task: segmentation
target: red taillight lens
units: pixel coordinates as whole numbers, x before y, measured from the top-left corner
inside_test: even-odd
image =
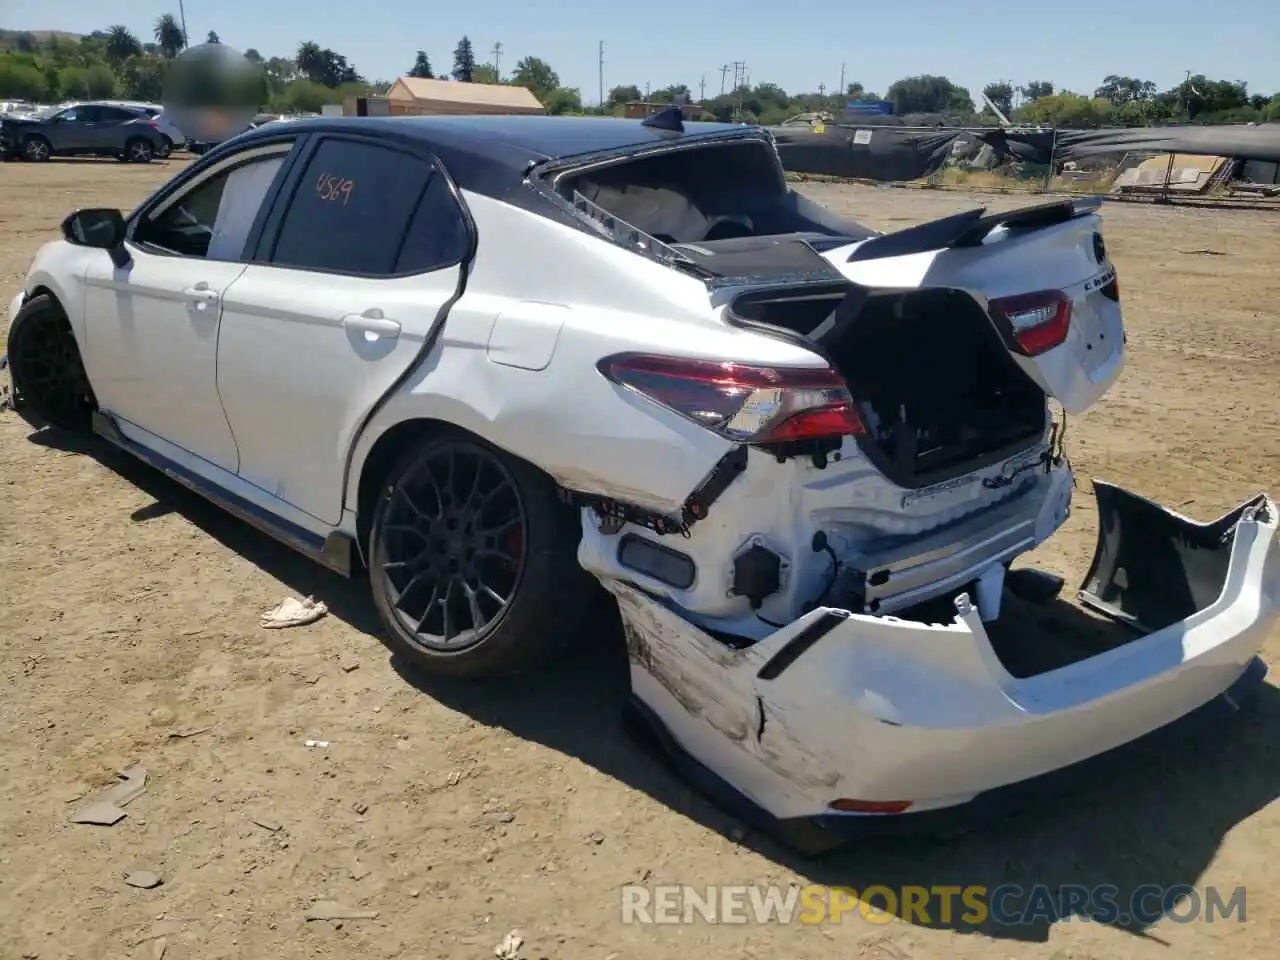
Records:
[[[1037,356],[1063,343],[1069,333],[1071,313],[1071,301],[1062,291],[1043,291],[994,300],[990,304],[992,311],[1008,322],[1019,345],[1028,356]]]
[[[830,368],[783,368],[641,354],[625,354],[604,359],[598,367],[606,377],[711,430],[738,442],[763,444],[865,434],[865,428],[843,379]]]

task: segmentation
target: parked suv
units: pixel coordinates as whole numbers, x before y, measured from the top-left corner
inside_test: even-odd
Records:
[[[163,106],[151,103],[130,101],[115,101],[105,100],[95,102],[104,105],[121,107],[125,109],[139,111],[152,119],[157,130],[165,137],[166,141],[156,155],[164,160],[173,149],[185,147],[186,137],[164,110]]]
[[[44,161],[53,156],[88,155],[115,156],[125,161],[145,163],[166,153],[167,138],[144,112],[106,104],[80,103],[67,106],[52,107],[25,117],[3,116],[0,120],[0,151],[6,157],[17,156],[30,161]]]

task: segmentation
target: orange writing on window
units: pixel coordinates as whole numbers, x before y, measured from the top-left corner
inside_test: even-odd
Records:
[[[354,183],[352,179],[343,178],[323,172],[316,179],[316,193],[324,201],[340,202],[345,206],[349,200],[354,188]]]

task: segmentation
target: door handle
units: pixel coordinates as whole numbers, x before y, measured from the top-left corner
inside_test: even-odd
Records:
[[[185,288],[181,291],[183,296],[199,304],[211,303],[216,302],[220,299],[220,294],[216,291],[209,288],[208,284],[201,282],[192,287]]]
[[[371,339],[379,339],[384,338],[397,339],[401,331],[401,323],[384,317],[381,310],[374,308],[360,314],[349,314],[343,317],[342,321],[343,327],[349,331],[362,333]]]

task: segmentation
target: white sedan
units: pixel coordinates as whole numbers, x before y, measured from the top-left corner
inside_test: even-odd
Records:
[[[1125,350],[1119,291],[1094,204],[1066,200],[994,216],[977,210],[883,236],[838,219],[789,190],[769,134],[750,126],[685,124],[671,111],[643,121],[535,117],[321,118],[262,126],[212,150],[133,211],[79,210],[38,254],[12,307],[8,344],[16,407],[34,421],[98,434],[337,572],[366,569],[390,646],[433,672],[476,677],[513,671],[546,659],[570,636],[598,583],[617,597],[631,660],[633,705],[700,785],[810,851],[870,826],[910,826],[1134,740],[1212,702],[1234,702],[1265,672],[1256,657],[1280,602],[1276,505],[1263,495],[1205,526],[1106,484],[1095,483],[1103,527],[1083,601],[1132,627],[1132,639],[1037,670],[1014,669],[986,633],[1009,593],[1051,603],[1062,581],[1006,571],[1066,520],[1074,482],[1063,446],[1064,417],[1090,408],[1120,376]]]

